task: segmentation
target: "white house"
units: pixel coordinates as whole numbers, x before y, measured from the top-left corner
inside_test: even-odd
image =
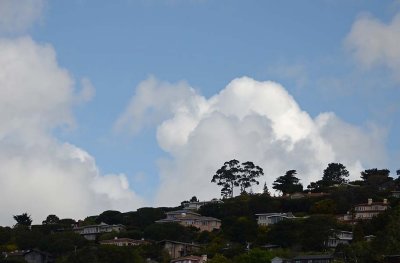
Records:
[[[354,219],[359,220],[368,220],[387,210],[388,206],[387,199],[384,199],[383,202],[375,202],[370,198],[369,197],[368,202],[369,203],[359,204],[354,207]]]
[[[291,212],[287,212],[289,213],[268,213],[256,214],[257,218],[257,221],[258,225],[262,226],[266,226],[270,225],[275,224],[283,220],[289,219],[293,219],[295,218]]]
[[[101,224],[97,225],[91,225],[79,227],[75,227],[73,230],[77,233],[81,235],[88,240],[96,240],[96,237],[101,234],[105,233],[116,232],[118,233],[125,230],[126,229],[124,225],[119,225],[121,224],[115,225],[109,225],[102,222]]]
[[[350,244],[350,243],[353,239],[353,233],[349,231],[334,230],[333,233],[333,235],[329,237],[326,244],[328,248],[334,248],[338,246],[336,245],[343,244]]]
[[[188,210],[197,210],[202,206],[207,204],[218,203],[222,203],[224,202],[218,199],[215,198],[209,201],[205,201],[191,202],[187,202],[183,204],[183,209]]]

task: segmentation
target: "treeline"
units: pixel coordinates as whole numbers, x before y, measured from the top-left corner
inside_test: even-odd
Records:
[[[50,215],[39,225],[31,225],[32,221],[29,215],[25,213],[13,216],[16,222],[14,227],[0,227],[0,252],[8,252],[16,250],[36,248],[54,254],[57,263],[76,262],[145,262],[149,258],[158,262],[169,262],[170,258],[158,241],[169,240],[202,244],[202,249],[197,254],[207,254],[211,263],[231,262],[236,263],[252,262],[257,263],[269,262],[275,256],[290,258],[299,254],[320,253],[334,253],[338,262],[385,262],[385,255],[400,254],[400,212],[399,199],[391,195],[392,191],[400,189],[399,179],[392,178],[387,169],[369,169],[362,172],[360,180],[349,182],[345,167],[339,164],[330,164],[324,172],[321,179],[312,183],[304,191],[296,175],[296,170],[290,170],[275,181],[274,188],[280,187],[280,191],[286,195],[279,197],[270,196],[267,187],[262,194],[247,193],[247,182],[255,182],[251,180],[243,179],[247,172],[241,172],[243,187],[239,196],[229,198],[230,192],[222,202],[212,203],[202,206],[198,212],[202,215],[221,219],[222,223],[221,229],[210,232],[201,232],[193,227],[185,227],[176,223],[158,224],[154,222],[165,217],[166,212],[181,209],[183,207],[165,208],[141,208],[133,212],[106,211],[98,215],[90,216],[78,222],[72,219],[61,219],[54,215]],[[354,205],[367,202],[369,197],[378,202],[387,199],[391,208],[371,220],[359,221],[356,225],[345,224],[338,220],[338,216],[352,210]],[[98,224],[102,222],[109,224],[124,224],[128,230],[120,233],[107,233],[100,236],[96,242],[90,241],[73,232],[72,226],[77,224],[81,226]],[[280,212],[293,212],[297,219],[282,221],[276,224],[264,227],[258,225],[255,214]],[[114,239],[115,236],[155,241],[151,244],[134,247],[122,247],[99,245],[98,240]],[[326,241],[338,230],[352,231],[354,238],[350,245],[340,245],[334,249],[327,248]],[[300,191],[304,194],[302,198],[292,199],[291,194]],[[256,167],[247,163],[248,171],[261,171]],[[272,244],[280,248],[268,251],[265,247]],[[228,164],[219,175],[229,172]],[[319,193],[324,191],[324,195],[313,195],[308,192]],[[3,258],[0,262],[13,262]],[[366,236],[372,237],[372,241],[366,240]],[[235,187],[235,181],[228,184]],[[191,201],[196,201],[197,197],[192,197]]]

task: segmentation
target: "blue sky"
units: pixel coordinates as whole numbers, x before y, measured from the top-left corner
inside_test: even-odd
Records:
[[[141,204],[152,205],[165,204],[159,200],[168,198],[168,194],[159,194],[160,188],[171,189],[174,201],[187,199],[196,194],[202,199],[212,198],[216,190],[197,192],[189,187],[187,193],[178,193],[162,183],[166,177],[185,171],[180,162],[189,158],[194,150],[188,147],[176,151],[163,145],[161,125],[179,115],[168,107],[159,109],[148,101],[142,117],[146,119],[146,111],[165,111],[157,119],[134,132],[130,132],[126,119],[122,129],[115,125],[132,104],[139,102],[137,86],[144,81],[155,78],[155,102],[164,103],[156,93],[169,83],[172,92],[179,81],[186,81],[185,90],[193,90],[183,101],[200,98],[207,100],[223,91],[232,80],[245,76],[251,78],[237,85],[250,85],[251,81],[274,81],[280,84],[302,111],[314,120],[322,113],[332,112],[341,124],[337,134],[348,128],[344,136],[365,139],[349,145],[356,148],[358,142],[365,145],[359,149],[333,150],[332,161],[346,162],[346,156],[351,156],[353,170],[376,167],[380,168],[399,169],[399,113],[400,83],[397,77],[400,73],[398,51],[382,38],[377,50],[372,48],[370,53],[376,55],[368,58],[368,35],[378,36],[382,25],[394,29],[398,26],[394,19],[399,12],[400,4],[396,1],[260,1],[154,0],[94,1],[87,0],[51,1],[31,0],[32,5],[40,5],[39,10],[24,27],[15,29],[11,18],[4,22],[0,37],[12,42],[24,37],[31,39],[33,46],[49,46],[55,54],[57,68],[68,70],[74,92],[78,94],[86,86],[80,84],[83,78],[90,82],[96,94],[80,103],[73,103],[68,107],[75,122],[73,126],[54,124],[47,133],[59,143],[69,143],[88,153],[95,161],[100,176],[122,174],[129,182],[129,189],[141,198],[141,202],[132,201],[132,210]],[[308,166],[306,160],[297,166],[289,161],[296,156],[282,154],[280,159],[287,160],[287,169],[298,169],[306,174],[319,165],[326,167],[327,163]],[[253,155],[242,153],[238,146],[224,156],[248,158]],[[1,0],[2,5],[17,10],[23,10],[24,1],[20,1],[13,7],[8,0]],[[215,164],[204,163],[206,172],[222,165],[221,160],[215,160]],[[341,139],[330,135],[323,138],[324,145]],[[283,171],[277,169],[269,171],[271,174],[268,184]],[[399,31],[389,31],[384,34],[400,39]],[[206,187],[205,183],[212,174],[203,175],[201,187]],[[276,161],[267,158],[261,159],[262,166]],[[365,22],[365,27],[355,27],[357,21]],[[305,175],[304,182],[316,177]],[[377,148],[368,148],[370,140]],[[132,118],[130,122],[140,122],[139,119]],[[377,28],[368,27],[372,22]],[[203,144],[211,143],[204,139]]]

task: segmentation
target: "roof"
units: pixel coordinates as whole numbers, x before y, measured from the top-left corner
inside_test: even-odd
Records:
[[[101,222],[103,223],[101,223],[97,225],[89,225],[77,227],[73,228],[73,230],[88,228],[95,227],[114,227],[116,226],[125,228],[125,226],[121,224],[117,224],[109,225],[105,223]]]
[[[292,259],[296,260],[311,259],[333,259],[333,255],[329,254],[321,254],[319,255],[303,255],[297,256]]]
[[[216,218],[210,217],[205,217],[202,216],[198,217],[191,217],[177,218],[167,219],[169,218],[161,219],[154,222],[159,223],[167,223],[180,222],[188,220],[195,221],[218,221],[220,222],[221,220]]]
[[[202,216],[200,214],[193,212],[189,210],[178,210],[174,211],[166,212],[167,215],[172,214],[190,214],[198,216]]]
[[[355,205],[355,207],[362,206],[370,206],[377,205],[388,206],[388,203],[380,202],[374,202],[370,203],[364,203]]]
[[[124,242],[141,243],[146,243],[150,241],[142,240],[138,240],[127,238],[114,238],[116,239],[104,240],[100,241],[100,243],[109,243]]]
[[[170,243],[185,245],[193,246],[198,247],[202,247],[201,245],[193,243],[189,243],[177,241],[169,240],[162,240],[156,243],[159,243],[157,244],[169,242]]]
[[[281,217],[294,218],[293,214],[290,212],[286,212],[288,213],[264,213],[256,214],[254,215],[259,216],[276,217],[278,216]]]
[[[183,260],[201,260],[204,258],[200,256],[196,256],[190,255],[191,256],[186,256],[178,258],[171,260],[171,263]]]

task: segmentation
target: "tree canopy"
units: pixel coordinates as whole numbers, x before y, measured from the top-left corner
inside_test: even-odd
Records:
[[[45,225],[54,224],[58,224],[60,221],[59,217],[55,216],[57,215],[50,214],[52,215],[48,215],[46,219],[47,220],[45,220],[41,223]]]
[[[299,192],[303,190],[303,187],[301,183],[298,183],[300,179],[295,176],[297,174],[297,170],[290,170],[285,173],[285,175],[279,177],[274,181],[273,185],[273,189],[280,191],[285,195],[286,194],[294,193],[295,192]]]
[[[26,213],[24,213],[20,215],[14,215],[13,217],[16,222],[17,222],[16,226],[30,226],[32,222],[31,216]]]
[[[349,173],[345,166],[343,164],[339,163],[330,163],[326,169],[324,170],[323,175],[322,182],[324,186],[330,186],[335,184],[339,184],[349,181],[345,178],[349,177]]]
[[[238,160],[234,159],[224,163],[224,164],[214,175],[211,181],[222,187],[221,192],[222,197],[226,198],[229,197],[233,197],[234,189],[236,187],[240,187],[241,193],[246,192],[246,189],[250,187],[254,184],[259,184],[257,178],[263,175],[263,169],[252,162],[248,161],[241,164]]]

